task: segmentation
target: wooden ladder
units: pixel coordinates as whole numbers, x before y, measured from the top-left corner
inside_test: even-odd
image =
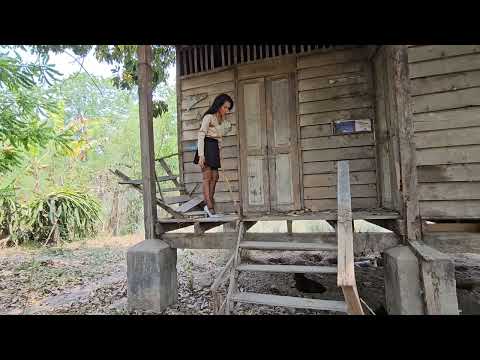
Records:
[[[216,312],[222,314],[231,314],[233,303],[250,303],[255,304],[340,312],[356,315],[364,315],[356,285],[354,269],[353,232],[349,172],[348,161],[341,161],[337,163],[338,179],[337,195],[338,203],[338,215],[336,228],[337,238],[337,246],[323,243],[312,243],[263,241],[244,241],[246,229],[241,220],[238,227],[238,236],[234,253],[222,272],[211,287],[214,295],[216,306]],[[302,273],[337,274],[337,285],[343,289],[344,301],[314,299],[247,292],[240,292],[237,285],[239,272]],[[248,264],[240,262],[240,249],[262,250],[267,251],[277,250],[300,251],[337,251],[338,258],[337,267],[325,266],[283,265],[279,264],[271,265]],[[230,268],[229,285],[226,298],[222,303],[217,291],[222,277]]]

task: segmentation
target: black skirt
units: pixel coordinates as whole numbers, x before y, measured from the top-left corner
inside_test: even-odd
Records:
[[[221,168],[220,157],[220,153],[219,149],[218,140],[209,137],[205,137],[204,142],[204,148],[205,164],[211,168],[215,170]],[[197,164],[199,163],[198,148],[194,158],[194,163]]]

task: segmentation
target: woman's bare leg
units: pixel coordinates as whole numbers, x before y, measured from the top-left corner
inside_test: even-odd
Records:
[[[209,188],[209,193],[212,205],[214,205],[215,204],[214,197],[215,192],[216,184],[218,181],[219,177],[218,170],[211,170],[211,174]]]
[[[211,182],[212,171],[210,167],[206,166],[205,167],[202,171],[202,176],[203,182],[202,186],[204,198],[204,200],[208,208],[211,209],[213,208],[213,204],[211,200],[212,198],[210,194]]]

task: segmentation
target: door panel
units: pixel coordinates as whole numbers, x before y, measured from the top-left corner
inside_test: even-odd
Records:
[[[295,79],[294,74],[277,76],[241,81],[238,86],[239,96],[239,118],[241,166],[242,188],[243,212],[256,212],[287,211],[300,208],[299,164],[296,113]]]
[[[241,170],[242,176],[242,198],[244,211],[248,212],[269,211],[270,207],[269,194],[267,148],[265,106],[265,95],[264,78],[245,81],[239,83],[239,120],[240,138]]]
[[[300,200],[299,167],[296,113],[296,101],[294,83],[295,79],[293,75],[286,74],[268,78],[267,83],[266,103],[267,107],[267,130],[268,152],[269,164],[271,203],[271,209],[278,211],[287,211],[300,208]]]

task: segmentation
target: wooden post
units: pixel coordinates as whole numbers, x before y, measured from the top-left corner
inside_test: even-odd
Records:
[[[152,104],[152,71],[151,67],[152,57],[152,47],[149,45],[140,45],[137,50],[138,60],[138,84],[139,106],[140,132],[141,154],[141,161],[143,184],[143,191],[144,213],[145,235],[145,239],[152,239],[156,238],[155,231],[155,224],[157,220],[154,156],[154,140],[153,127]]]
[[[178,56],[179,52],[179,46],[176,46],[176,83],[177,105],[177,139],[181,140],[182,130],[182,105],[181,107],[182,99],[181,85],[180,72],[180,60]],[[183,180],[183,145],[182,141],[177,141],[178,145],[178,153],[179,175],[179,181],[178,185],[175,181],[175,186],[181,187],[179,186],[184,183]],[[181,190],[179,194],[185,194],[185,190]],[[201,54],[201,47],[200,49],[200,56]]]
[[[336,230],[338,245],[338,258],[337,263],[338,271],[337,283],[342,289],[349,314],[364,315],[357,289],[355,277],[354,266],[353,235],[351,204],[350,178],[349,173],[349,165],[348,161],[339,161],[337,164],[337,177],[338,175],[337,185],[338,216]]]
[[[392,74],[391,84],[393,92],[396,126],[396,131],[398,138],[398,152],[400,171],[400,186],[402,214],[405,220],[405,233],[409,241],[419,240],[421,237],[417,188],[416,155],[416,151],[414,139],[413,120],[412,102],[409,89],[410,85],[408,59],[408,50],[406,45],[393,45],[387,47],[387,62],[391,62]]]

